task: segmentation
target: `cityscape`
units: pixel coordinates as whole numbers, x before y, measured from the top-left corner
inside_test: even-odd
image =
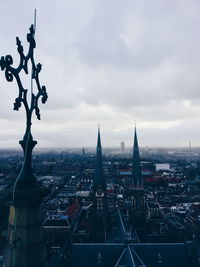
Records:
[[[86,0],[84,4],[79,0],[77,5],[70,0],[51,3],[35,1],[37,9],[21,0],[17,3],[2,3],[2,13],[0,59],[0,104],[1,108],[0,129],[0,267],[200,267],[200,151],[199,126],[200,119],[199,98],[199,51],[198,28],[200,4],[197,0],[193,0],[191,5],[184,1],[163,2],[133,1],[121,2],[117,0],[106,1]],[[16,43],[11,46],[11,36],[17,30]],[[9,112],[11,104],[15,113],[16,117]],[[30,19],[30,10],[35,15]],[[23,24],[31,21],[29,27]],[[42,15],[38,17],[38,8]]]
[[[37,151],[33,157],[33,168],[35,174],[45,190],[45,196],[41,204],[42,210],[41,215],[46,249],[43,250],[42,255],[46,254],[45,259],[49,263],[43,266],[168,266],[199,266],[200,218],[200,150],[190,147],[183,149],[145,148],[139,149],[139,134],[136,129],[133,133],[134,150],[125,147],[125,143],[121,142],[118,149],[104,149],[102,154],[100,128],[97,134],[97,144],[96,151],[87,148],[77,149],[66,149],[62,151]],[[23,164],[23,156],[21,152],[16,150],[1,150],[0,176],[1,218],[1,239],[0,248],[2,261],[7,242],[8,217],[9,213],[9,192]],[[34,264],[28,266],[40,266],[38,263]],[[26,241],[34,242],[34,239]],[[181,257],[175,256],[181,253]]]

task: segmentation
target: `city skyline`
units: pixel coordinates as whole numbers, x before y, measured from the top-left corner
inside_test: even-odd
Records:
[[[53,3],[36,1],[28,6],[26,1],[1,3],[2,16],[1,35],[0,57],[7,54],[13,55],[14,63],[18,63],[18,56],[16,50],[15,37],[19,36],[26,48],[26,42],[25,38],[27,30],[33,22],[34,9],[37,9],[37,24],[36,35],[37,47],[35,55],[37,61],[42,63],[43,67],[41,75],[43,82],[47,87],[49,98],[47,106],[41,106],[42,120],[37,122],[34,117],[33,136],[38,142],[38,147],[94,147],[96,138],[98,122],[101,126],[102,140],[102,147],[119,147],[120,142],[124,141],[127,147],[131,147],[133,142],[134,122],[137,122],[138,135],[140,147],[187,147],[192,141],[192,147],[200,146],[199,132],[200,128],[200,120],[199,95],[200,82],[198,76],[200,52],[199,46],[200,40],[198,33],[200,3],[196,1],[151,1],[127,1],[123,3],[119,1],[89,1],[61,1]],[[25,128],[23,111],[12,112],[17,87],[15,83],[6,83],[3,72],[0,72],[0,104],[1,108],[0,131],[0,148],[19,148],[18,141],[22,138]]]

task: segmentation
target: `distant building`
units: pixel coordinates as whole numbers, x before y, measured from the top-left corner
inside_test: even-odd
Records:
[[[122,141],[121,144],[121,153],[124,154],[125,152],[125,142]]]
[[[170,171],[170,164],[168,163],[165,163],[161,164],[156,164],[156,171],[160,171],[160,170],[164,171],[165,170]]]
[[[62,252],[62,248],[67,238],[69,238],[70,231],[70,227],[69,216],[65,215],[56,215],[54,216],[49,216],[45,221],[43,226],[44,228],[45,233],[45,237],[48,249],[50,252],[50,254],[58,254]]]

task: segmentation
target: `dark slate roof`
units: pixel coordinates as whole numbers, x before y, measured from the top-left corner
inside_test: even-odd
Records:
[[[43,225],[45,226],[43,227],[69,227],[70,225],[69,226],[68,216],[66,216],[60,215],[60,216],[49,218],[46,219]]]
[[[134,249],[129,246],[129,250],[131,251],[133,259],[134,259],[135,266],[141,267],[145,266],[146,267],[146,263],[145,265],[142,259],[141,259]]]
[[[108,228],[106,236],[107,243],[116,243],[116,240],[118,240],[118,243],[123,243],[125,239],[126,232],[127,232],[124,225],[119,208],[117,208],[117,214],[116,212],[117,219],[116,217],[115,227],[117,228],[116,231],[112,230]]]
[[[66,212],[66,215],[70,217],[71,216],[75,215],[80,208],[80,205],[78,199],[74,199],[74,200],[70,206],[68,208]]]
[[[123,244],[73,244],[72,246],[71,263],[70,261],[69,267],[94,267],[98,266],[98,267],[102,266],[107,267],[115,267],[115,266],[123,252],[125,247]],[[102,264],[101,266],[98,262],[98,255],[100,254],[102,258]]]
[[[163,243],[157,243],[145,244],[139,243],[141,244],[137,244],[131,245],[131,247],[143,261],[148,267],[154,267],[158,266],[163,267],[188,267],[192,266],[190,256],[187,250],[187,246],[183,243],[169,243],[171,244]],[[162,261],[159,264],[158,261]]]
[[[71,259],[69,267],[101,267],[99,266],[108,267],[117,267],[121,265],[127,267],[141,266],[154,267],[192,267],[196,266],[194,261],[195,255],[195,250],[192,243],[188,245],[181,243],[169,243],[171,244],[163,243],[154,243],[132,244],[128,245],[124,244],[111,244],[73,244],[71,252]]]
[[[123,252],[115,266],[115,267],[126,266],[130,267],[134,267],[136,266],[133,258],[132,252],[129,246],[127,246],[123,251]]]

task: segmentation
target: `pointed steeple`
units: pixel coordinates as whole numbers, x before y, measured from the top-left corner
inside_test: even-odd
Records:
[[[93,242],[100,243],[104,243],[105,241],[106,236],[107,218],[106,195],[106,188],[105,177],[103,171],[102,150],[101,144],[100,127],[98,126],[97,144],[96,153],[96,165],[94,182],[93,191],[93,197],[92,218],[92,222],[91,233]],[[98,265],[101,263],[100,259]]]
[[[100,187],[102,188],[100,189],[103,189],[105,185],[103,174],[103,169],[102,158],[102,154],[101,139],[100,132],[100,128],[98,125],[98,133],[97,140],[96,157],[96,165],[95,180],[95,184],[94,182],[96,189]]]
[[[100,125],[98,125],[98,131],[97,144],[97,148],[101,148],[101,143],[100,130]]]
[[[141,171],[140,160],[139,149],[137,135],[136,127],[135,126],[134,135],[134,139],[133,156],[133,162],[132,179],[132,184],[136,187],[141,187],[143,183],[142,178]]]

